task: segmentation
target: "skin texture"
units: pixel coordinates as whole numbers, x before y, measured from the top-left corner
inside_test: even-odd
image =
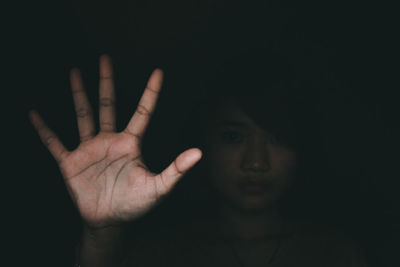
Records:
[[[203,152],[196,148],[189,149],[180,154],[165,170],[158,174],[149,171],[141,156],[141,143],[155,107],[162,83],[163,73],[157,68],[151,75],[136,110],[126,128],[121,132],[115,131],[115,97],[111,61],[108,56],[102,56],[100,60],[99,105],[100,132],[96,133],[93,117],[93,113],[87,98],[79,71],[75,69],[71,71],[71,87],[74,100],[81,143],[75,151],[68,151],[35,110],[30,112],[30,118],[42,141],[58,163],[68,191],[84,222],[84,230],[77,260],[84,266],[117,266],[122,258],[125,223],[136,220],[144,215],[160,202],[163,197],[170,192],[179,179],[200,160]],[[287,147],[280,145],[270,133],[259,126],[232,101],[224,104],[209,125],[205,150],[207,155],[206,166],[209,178],[222,197],[223,203],[222,215],[226,218],[227,229],[233,235],[248,239],[256,238],[263,235],[270,230],[279,229],[279,221],[271,211],[290,183],[296,164],[296,153]],[[264,261],[251,255],[252,260]]]
[[[66,185],[72,199],[76,205],[85,224],[91,228],[99,229],[117,225],[137,219],[145,214],[158,203],[161,198],[169,192],[186,171],[192,167],[201,157],[201,151],[195,148],[187,150],[181,154],[162,172],[158,174],[150,172],[141,157],[141,145],[142,139],[155,107],[162,83],[163,73],[160,69],[156,69],[151,75],[136,110],[126,128],[121,132],[115,132],[115,97],[111,61],[108,56],[101,56],[99,64],[100,71],[99,92],[99,114],[100,130],[96,135],[94,124],[93,113],[87,98],[79,71],[75,69],[71,71],[70,79],[81,142],[77,149],[70,151],[66,149],[53,131],[51,131],[41,117],[36,111],[31,111],[29,115],[32,123],[42,140],[58,163]]]
[[[275,137],[261,127],[241,110],[238,104],[233,101],[229,101],[220,108],[215,117],[211,122],[208,129],[205,152],[206,169],[213,185],[222,196],[222,201],[234,208],[243,212],[262,212],[274,208],[276,202],[290,185],[297,163],[297,154],[292,149],[277,142]],[[263,189],[257,189],[243,190],[244,187],[249,186],[247,182]]]

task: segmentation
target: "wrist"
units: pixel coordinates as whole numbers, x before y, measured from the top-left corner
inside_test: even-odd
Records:
[[[91,247],[100,249],[104,248],[108,248],[110,246],[114,246],[123,242],[126,232],[127,225],[116,225],[98,228],[94,228],[84,224],[82,234],[82,242]]]
[[[125,251],[125,246],[126,226],[124,225],[113,226],[98,228],[94,228],[87,225],[83,225],[82,238],[80,243],[78,244],[76,252],[76,266],[85,267],[90,267],[94,266],[99,267],[119,266]]]

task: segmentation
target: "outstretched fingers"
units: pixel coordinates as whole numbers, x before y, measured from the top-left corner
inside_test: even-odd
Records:
[[[202,153],[200,149],[196,148],[192,148],[185,151],[178,156],[162,173],[157,176],[158,182],[162,185],[157,188],[162,188],[163,194],[168,193],[181,177],[199,161],[202,157]]]
[[[72,69],[70,75],[70,80],[74,103],[75,105],[75,109],[77,116],[77,120],[80,138],[82,142],[91,139],[95,134],[95,127],[93,119],[92,110],[85,91],[82,80],[80,72],[78,69]]]
[[[143,135],[149,123],[151,116],[154,111],[158,97],[161,88],[163,77],[163,72],[159,69],[155,69],[151,75],[134,114],[131,119],[124,131],[140,139]]]
[[[56,161],[60,163],[68,153],[68,152],[59,139],[54,133],[46,124],[39,114],[35,111],[30,111],[29,115],[30,119],[31,122],[38,133],[43,143],[49,150],[51,154],[52,154]]]
[[[111,132],[115,131],[115,96],[114,87],[112,66],[110,56],[104,55],[100,57],[99,64],[100,71],[99,92],[99,117],[100,131],[107,132]]]

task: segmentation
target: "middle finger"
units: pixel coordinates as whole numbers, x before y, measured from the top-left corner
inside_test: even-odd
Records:
[[[100,131],[107,132],[111,132],[115,131],[115,94],[114,89],[113,74],[110,57],[106,55],[100,56],[100,60],[99,64],[100,66],[99,99],[99,113]]]

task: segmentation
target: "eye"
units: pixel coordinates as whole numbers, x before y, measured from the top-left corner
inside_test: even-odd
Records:
[[[244,135],[241,133],[237,131],[235,131],[229,130],[231,131],[226,131],[222,132],[221,137],[221,138],[225,143],[232,144],[242,143],[244,139]]]

